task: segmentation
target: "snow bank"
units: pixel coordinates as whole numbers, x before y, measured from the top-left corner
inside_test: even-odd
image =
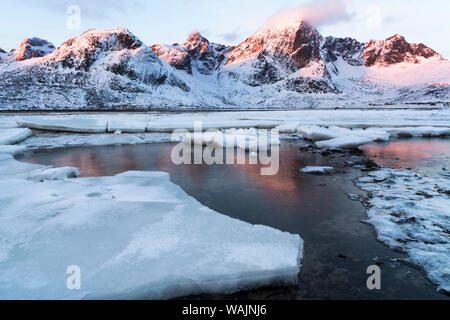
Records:
[[[49,180],[62,180],[68,178],[74,178],[79,176],[80,172],[78,168],[70,167],[62,167],[60,168],[56,168],[38,169],[31,172],[28,177],[31,179],[40,181]]]
[[[445,291],[450,292],[450,184],[448,178],[432,178],[408,170],[400,171],[389,169],[384,169],[370,173],[368,176],[359,179],[357,184],[360,188],[373,194],[370,200],[371,207],[368,211],[368,222],[375,227],[378,239],[391,247],[408,253],[410,260],[424,269],[431,280],[437,284]]]
[[[50,116],[23,116],[19,117],[16,117],[16,121],[19,126],[26,127],[32,129],[67,132],[86,133],[106,133],[108,121],[99,116],[98,118],[92,117],[88,118],[76,117],[64,117],[66,118]]]
[[[0,145],[6,145],[15,144],[20,142],[26,139],[32,135],[32,131],[26,128],[12,128],[10,129],[6,129],[0,130]]]
[[[331,173],[335,170],[334,169],[333,167],[325,166],[308,166],[300,170],[302,173],[313,174],[326,174]]]
[[[170,181],[168,174],[160,172],[128,172],[111,177],[83,178],[39,182],[23,179],[29,172],[41,168],[35,165],[20,163],[10,156],[0,155],[0,263],[0,296],[4,299],[84,299],[127,298],[165,299],[192,294],[209,293],[228,293],[265,285],[290,284],[297,283],[304,242],[300,237],[265,226],[253,225],[222,215],[202,205]],[[81,290],[70,290],[66,289],[67,268],[73,264],[81,268]]]

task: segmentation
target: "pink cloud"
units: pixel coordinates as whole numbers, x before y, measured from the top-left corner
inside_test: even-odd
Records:
[[[265,27],[270,27],[270,26],[283,24],[284,25],[297,22],[298,21],[304,21],[316,27],[323,25],[336,23],[340,21],[352,19],[352,15],[347,12],[344,2],[339,0],[325,0],[323,1],[317,1],[305,4],[288,10],[274,16],[266,23]]]

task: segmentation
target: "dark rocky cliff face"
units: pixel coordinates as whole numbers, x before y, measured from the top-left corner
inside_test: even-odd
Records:
[[[319,45],[321,38],[320,34],[313,28],[309,26],[304,23],[302,23],[296,33],[293,44],[293,52],[290,54],[298,68],[302,68],[308,65],[312,61],[317,61],[321,60],[319,52]]]
[[[364,65],[364,44],[357,41],[357,40],[350,38],[336,38],[329,36],[325,40],[321,47],[326,62],[334,62],[340,57],[349,64],[353,66],[360,66]]]
[[[220,66],[224,61],[229,50],[230,50],[228,46],[212,43],[211,43],[205,38],[201,36],[198,32],[195,32],[190,34],[187,40],[183,45],[183,46],[188,52],[191,57],[191,63],[195,64],[199,72],[203,74],[210,74]]]

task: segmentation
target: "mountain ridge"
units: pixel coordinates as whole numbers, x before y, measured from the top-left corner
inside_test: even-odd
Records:
[[[1,109],[38,109],[42,110],[91,108],[108,109],[132,107],[143,108],[188,106],[197,107],[294,108],[329,107],[340,105],[374,104],[449,101],[450,92],[450,63],[432,49],[422,44],[409,44],[401,35],[395,35],[384,40],[373,40],[363,43],[351,38],[323,37],[314,27],[300,21],[283,27],[263,28],[236,46],[228,46],[211,42],[197,32],[191,33],[185,43],[168,45],[158,44],[147,46],[126,28],[90,29],[75,37],[66,41],[62,45],[41,57],[26,56],[18,61],[0,61]],[[412,79],[410,74],[421,74],[422,78]],[[404,78],[409,81],[407,85],[401,84],[398,80]]]

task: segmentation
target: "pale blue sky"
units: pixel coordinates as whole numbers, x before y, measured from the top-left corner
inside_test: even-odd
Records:
[[[124,26],[128,28],[146,44],[183,42],[191,31],[198,30],[212,41],[228,44],[236,44],[243,40],[264,25],[272,16],[289,9],[296,8],[306,3],[320,3],[324,1],[280,0],[169,0],[162,1],[150,0],[131,0],[125,1],[97,0],[2,0],[0,15],[0,48],[7,50],[17,47],[24,38],[36,36],[49,40],[57,46],[67,39],[76,35],[89,28],[100,28]],[[409,42],[422,42],[436,50],[446,58],[450,58],[450,0],[430,0],[426,1],[412,0],[324,0],[340,4],[345,12],[331,23],[319,25],[318,29],[323,35],[348,36],[364,41],[371,39],[383,39],[396,33],[404,35]],[[81,9],[81,30],[71,30],[67,28],[67,9],[68,5],[78,5]]]

